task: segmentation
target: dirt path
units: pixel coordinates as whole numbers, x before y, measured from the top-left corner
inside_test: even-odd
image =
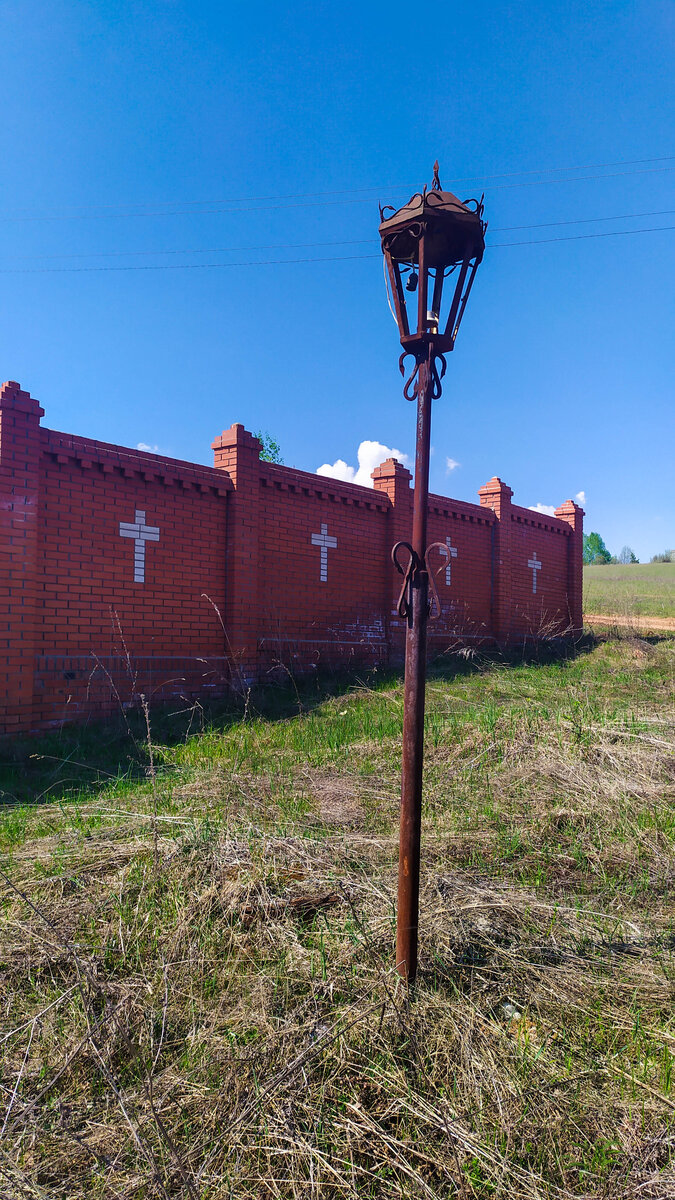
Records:
[[[675,617],[655,617],[640,615],[627,616],[615,613],[613,614],[584,614],[584,623],[591,625],[613,625],[644,630],[675,630]]]

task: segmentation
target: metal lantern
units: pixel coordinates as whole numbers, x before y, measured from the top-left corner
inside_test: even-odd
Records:
[[[401,363],[407,354],[413,354],[417,364],[427,356],[431,347],[433,357],[452,351],[476,273],[485,249],[482,199],[461,201],[452,193],[442,190],[436,161],[432,187],[414,195],[398,212],[391,206],[380,207],[381,222],[379,230],[403,352]]]
[[[439,614],[439,605],[428,602],[435,592],[429,560],[432,552],[448,557],[445,543],[427,544],[427,529],[431,412],[432,400],[440,397],[447,352],[452,351],[476,273],[485,249],[482,199],[463,201],[441,188],[436,161],[431,189],[416,194],[398,211],[380,206],[380,234],[403,352],[398,363],[403,374],[406,355],[414,356],[414,367],[404,387],[405,398],[417,401],[416,455],[411,540],[395,544],[391,559],[404,580],[396,611],[406,624],[406,644],[397,920],[396,968],[404,981],[412,986],[417,973],[427,620]]]

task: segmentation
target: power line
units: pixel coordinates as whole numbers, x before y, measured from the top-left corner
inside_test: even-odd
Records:
[[[673,171],[675,167],[661,167],[659,168],[650,168],[645,170],[618,172],[609,174],[590,176],[571,176],[559,179],[526,181],[521,184],[499,184],[492,188],[491,191],[520,187],[524,187],[562,183],[611,179],[629,176]]]
[[[661,156],[663,157],[648,158],[637,160],[628,160],[609,162],[585,164],[566,167],[565,166],[536,169],[483,176],[473,176],[458,179],[454,182],[465,182],[488,181],[495,179],[508,178],[523,175],[541,174],[551,172],[601,169],[618,166],[646,165],[646,164],[675,161],[675,156]]]
[[[342,256],[316,256],[300,258],[265,260],[254,260],[220,263],[161,264],[110,266],[60,267],[38,268],[0,268],[1,274],[52,273],[89,273],[143,271],[226,269],[270,265],[285,265],[313,263],[359,261],[380,258],[380,253]],[[489,250],[517,246],[536,245],[549,243],[633,235],[674,230],[675,225],[670,226],[650,227],[634,230],[613,231],[504,243],[496,243],[489,246]]]
[[[6,274],[29,273],[82,273],[113,272],[179,270],[200,270],[234,268],[257,266],[325,262],[342,262],[377,258],[381,258],[380,254],[364,254],[360,255],[294,258],[290,259],[257,260],[217,263],[161,264],[110,266],[100,266],[32,268],[0,268],[0,273]]]
[[[675,210],[657,210],[647,212],[620,214],[608,216],[589,218],[580,218],[518,226],[496,227],[491,228],[492,233],[497,232],[514,231],[524,229],[535,229],[559,226],[566,226],[584,223],[594,223],[614,220],[635,219],[649,216],[666,215],[672,214]]]
[[[359,192],[374,192],[390,190],[408,190],[409,184],[379,184],[365,187],[353,188],[331,189],[319,191],[303,191],[295,193],[240,197],[232,197],[223,199],[192,201],[170,201],[158,202],[166,206],[178,203],[195,205],[214,204],[249,203],[256,201],[263,201],[284,199],[315,198],[334,195],[349,195]],[[596,163],[549,167],[487,175],[478,175],[454,178],[452,183],[490,182],[488,181],[523,176],[570,171],[603,169],[619,166],[641,166],[649,164],[675,161],[675,156],[663,156],[636,160],[624,160]],[[137,202],[136,207],[146,207],[157,202]],[[103,205],[107,209],[119,208],[119,205]]]
[[[58,259],[141,256],[187,254],[226,253],[240,251],[253,251],[277,249],[292,249],[373,244],[373,238],[345,240],[295,243],[281,243],[187,249],[95,252],[95,251],[70,254],[19,256],[15,255],[7,256],[0,253],[0,257],[20,258],[22,261],[40,259]]]
[[[0,253],[0,257],[24,261],[63,259],[126,257],[146,257],[162,255],[185,255],[270,250],[283,250],[364,245],[371,245],[375,241],[371,238],[297,243],[281,243],[184,249],[123,251],[98,252],[94,251],[66,254],[6,255]],[[549,222],[503,227],[490,227],[490,233],[536,229],[611,221],[636,219],[652,216],[674,214],[675,210],[654,210],[652,211],[571,219]]]
[[[675,229],[675,225],[669,226],[651,227],[634,230],[611,231],[532,240],[528,240],[506,243],[496,243],[490,246],[490,250],[512,246],[536,245],[575,240],[583,240],[595,238],[604,238],[622,236],[630,236],[634,234],[639,234],[671,230]]]
[[[326,206],[373,203],[373,198],[355,198],[355,192],[387,193],[408,190],[405,185],[378,185],[366,188],[344,189],[322,192],[301,192],[284,195],[256,196],[219,200],[160,202],[154,202],[151,211],[108,211],[31,215],[1,215],[0,220],[16,222],[91,220],[213,214],[292,209],[300,207],[313,207],[315,201],[323,197],[345,195],[345,199],[323,201]],[[675,155],[658,158],[555,168],[541,168],[537,170],[460,178],[452,181],[453,187],[460,183],[488,183],[492,180],[512,178],[522,175],[555,173],[561,171],[574,171],[649,163],[675,162]],[[495,184],[491,190],[497,190],[575,182],[594,181],[646,174],[669,172],[675,168],[661,166],[599,175],[570,175],[556,179],[524,180],[518,183]],[[284,204],[262,202],[301,199],[302,203]],[[240,207],[217,207],[196,211],[197,207],[209,204]],[[192,205],[191,209],[182,208],[168,210],[171,204]],[[157,203],[164,204],[166,211],[158,211]],[[110,209],[114,206],[103,206]]]
[[[342,195],[351,195],[357,192],[369,192],[407,190],[409,185],[401,184],[378,185],[357,188],[331,189],[320,191],[303,191],[295,193],[240,197],[233,197],[222,199],[194,201],[166,201],[158,203],[168,206],[178,203],[194,205],[247,203],[282,199],[319,198],[323,196]],[[635,160],[624,160],[567,166],[548,167],[487,175],[478,175],[454,178],[453,183],[489,182],[493,180],[566,171],[592,170],[621,166],[641,166],[649,164],[675,161],[675,156],[662,156]],[[157,202],[139,202],[133,207],[146,207],[152,203],[155,207]],[[120,208],[119,205],[104,205],[106,209]]]

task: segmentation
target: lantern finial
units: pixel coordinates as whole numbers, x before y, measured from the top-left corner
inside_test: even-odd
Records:
[[[438,160],[436,160],[433,167],[433,175],[432,190],[441,191],[441,185],[439,175],[439,164]]]

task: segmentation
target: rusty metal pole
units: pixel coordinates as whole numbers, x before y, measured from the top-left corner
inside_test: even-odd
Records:
[[[447,353],[453,350],[477,269],[484,255],[486,223],[483,219],[483,199],[463,201],[440,186],[439,165],[435,162],[432,189],[425,187],[399,209],[380,205],[380,234],[385,267],[391,289],[389,305],[397,323],[402,350],[398,364],[405,377],[405,358],[412,355],[416,363],[403,389],[404,396],[418,405],[412,542],[399,541],[392,549],[392,563],[404,580],[395,613],[407,622],[406,641],[396,967],[404,982],[413,985],[417,971],[427,625],[430,616],[440,617],[442,609],[427,558],[436,548],[449,563],[448,546],[440,542],[427,546],[427,523],[431,404],[441,393]],[[443,304],[444,283],[448,280],[453,293],[449,306]]]
[[[429,583],[426,562],[426,553],[432,384],[432,352],[430,347],[428,357],[419,364],[419,373],[413,513],[412,547],[416,561],[411,580],[412,595],[407,620],[405,667],[403,743],[399,857],[396,966],[399,973],[408,984],[414,983],[417,970],[418,942],[421,821],[428,603]]]

